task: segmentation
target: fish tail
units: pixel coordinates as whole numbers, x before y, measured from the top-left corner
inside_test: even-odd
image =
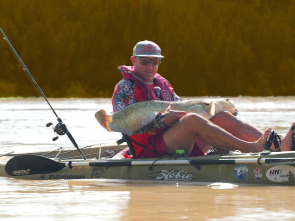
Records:
[[[95,113],[95,117],[102,127],[104,127],[106,130],[111,131],[112,131],[109,126],[109,123],[112,122],[113,118],[111,115],[107,115],[105,110],[102,109],[100,110]]]

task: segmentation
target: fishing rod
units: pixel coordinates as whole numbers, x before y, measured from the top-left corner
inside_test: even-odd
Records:
[[[49,106],[56,117],[58,122],[59,123],[55,126],[54,127],[54,132],[59,135],[63,135],[66,134],[72,143],[76,148],[85,161],[86,159],[86,157],[85,156],[78,146],[75,140],[69,131],[66,126],[58,116],[45,95],[35,80],[26,66],[18,54],[1,28],[0,27],[0,31],[3,36],[4,41],[6,42],[13,53],[16,57],[19,63],[21,64],[22,68],[26,73],[29,78],[32,82],[35,87],[39,93],[45,100]],[[58,136],[57,136],[53,138],[53,142],[54,141],[58,139]],[[49,123],[45,125],[48,127],[52,125],[52,123]]]

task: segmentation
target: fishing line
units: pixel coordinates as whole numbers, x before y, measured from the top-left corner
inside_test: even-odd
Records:
[[[8,44],[9,48],[22,67],[22,68],[26,73],[28,77],[31,81],[39,94],[43,97],[53,112],[58,119],[58,116],[55,111],[52,107],[47,98],[37,83],[20,57],[12,45],[7,37],[4,33],[0,27],[0,32],[2,33],[4,41]]]
[[[4,41],[7,43],[10,49],[15,56],[18,61],[21,65],[23,70],[24,70],[31,81],[40,95],[44,98],[47,103],[56,117],[58,122],[58,123],[54,128],[54,133],[55,131],[58,135],[62,135],[67,134],[68,137],[73,144],[79,152],[85,161],[86,159],[86,158],[78,146],[76,142],[71,134],[68,130],[66,126],[58,116],[45,95],[26,66],[18,54],[1,28],[0,27],[0,31],[3,36]],[[52,124],[52,123],[48,123],[47,126],[53,125]],[[55,140],[59,137],[58,136],[54,138],[52,139]]]

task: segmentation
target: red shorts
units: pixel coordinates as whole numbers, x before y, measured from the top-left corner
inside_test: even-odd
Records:
[[[147,148],[146,148],[141,152],[139,156],[136,157],[141,158],[157,158],[161,157],[165,155],[171,155],[167,153],[165,149],[164,138],[163,139],[164,130],[163,132],[149,138],[149,142]],[[191,157],[194,156],[201,156],[205,154],[199,149],[199,148],[197,144],[195,143],[192,151],[189,156]]]

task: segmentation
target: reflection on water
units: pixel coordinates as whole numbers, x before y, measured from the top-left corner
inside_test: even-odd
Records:
[[[241,186],[237,188],[213,188],[209,186],[203,186],[196,184],[185,184],[181,183],[175,184],[155,184],[144,182],[138,182],[114,181],[110,182],[97,180],[41,181],[30,181],[1,178],[1,186],[3,187],[0,191],[1,198],[0,207],[1,218],[16,218],[21,217],[30,219],[34,217],[44,220],[78,220],[86,216],[88,220],[197,220],[274,220],[282,219],[285,220],[295,220],[295,209],[292,205],[292,197],[295,193],[294,187],[262,186]]]
[[[131,182],[119,180],[110,181],[100,180],[79,180],[39,181],[17,180],[6,178],[0,178],[0,214],[1,220],[21,220],[25,219],[34,220],[80,220],[84,218],[88,220],[279,220],[295,220],[295,210],[292,197],[295,193],[294,186],[238,186],[230,184],[217,184],[208,185],[176,183],[168,184],[145,182]],[[51,139],[55,134],[44,125],[49,121],[56,122],[55,117],[42,99],[0,99],[0,153],[11,151],[29,151],[39,149],[57,148],[61,146],[72,147],[66,137],[62,137],[54,143]],[[102,107],[111,113],[110,99],[54,99],[51,104],[69,128],[80,146],[108,142],[120,138],[120,134],[107,132],[97,124],[94,118],[94,113]],[[295,116],[295,97],[271,97],[263,98],[237,97],[232,99],[239,110],[239,117],[261,129],[271,126],[281,134],[285,134]]]
[[[95,188],[90,188],[87,183],[85,185],[77,187],[72,185],[70,181],[33,181],[17,180],[1,178],[1,186],[6,186],[6,188],[0,190],[1,197],[0,210],[1,218],[14,218],[21,217],[21,219],[37,217],[43,220],[77,220],[83,217],[95,218],[98,217],[102,218],[108,215],[108,220],[118,220],[121,215],[119,211],[123,208],[126,208],[129,197],[129,191],[116,190],[108,192],[99,190]]]

